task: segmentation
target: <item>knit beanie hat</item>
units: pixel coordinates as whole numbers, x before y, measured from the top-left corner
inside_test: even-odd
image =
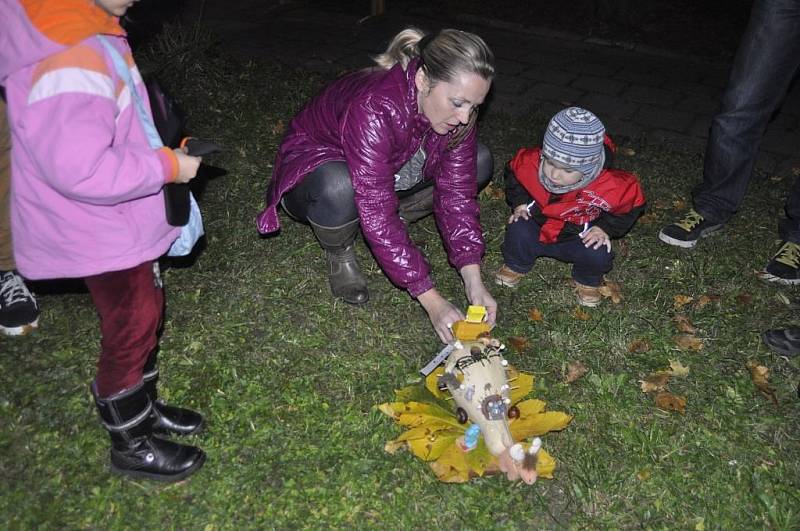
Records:
[[[542,165],[545,158],[561,163],[570,169],[580,171],[584,178],[572,185],[562,186],[556,185],[545,176],[540,167],[540,182],[550,193],[563,193],[584,187],[589,184],[599,175],[605,160],[604,142],[605,128],[601,121],[590,111],[577,107],[570,107],[557,113],[550,121],[544,136],[542,151]]]

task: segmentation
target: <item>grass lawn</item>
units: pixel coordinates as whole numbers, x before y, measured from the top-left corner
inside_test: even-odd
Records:
[[[773,356],[759,340],[761,330],[797,322],[792,289],[760,283],[755,275],[775,249],[776,226],[791,179],[756,176],[743,208],[724,233],[687,252],[659,243],[657,230],[684,209],[690,187],[701,177],[702,157],[641,139],[626,140],[617,165],[640,175],[651,205],[648,214],[617,247],[613,278],[622,285],[624,301],[587,311],[588,319],[577,318],[575,298],[567,285],[569,266],[543,259],[515,291],[492,287],[501,309],[494,335],[508,344],[511,337],[527,338],[527,345],[507,355],[516,367],[536,375],[534,396],[575,417],[568,429],[544,436],[544,446],[558,461],[555,478],[526,486],[490,476],[456,486],[438,482],[429,468],[406,452],[387,455],[382,446],[402,431],[372,406],[393,399],[393,390],[416,381],[421,367],[441,348],[421,307],[386,279],[362,242],[357,249],[371,289],[371,302],[357,309],[330,298],[322,254],[309,229],[282,216],[284,228],[277,237],[260,238],[254,226],[284,124],[326,79],[261,63],[240,64],[209,49],[201,62],[187,55],[161,72],[191,115],[191,131],[227,147],[210,162],[228,173],[209,180],[200,197],[208,235],[207,247],[192,266],[167,269],[168,308],[162,344],[162,397],[206,413],[209,429],[191,439],[210,454],[205,467],[188,481],[172,485],[122,479],[108,472],[108,440],[98,421],[88,390],[99,349],[99,325],[87,292],[37,283],[42,313],[39,331],[26,338],[0,338],[0,519],[4,528],[148,528],[211,529],[325,527],[406,528],[546,528],[557,527],[721,529],[800,527],[800,402],[795,391],[800,377],[798,361]],[[499,181],[503,164],[520,146],[538,142],[546,116],[504,116],[490,111],[484,115],[480,136],[494,151]],[[432,218],[413,225],[410,233],[430,259],[438,287],[458,305],[467,306],[457,273],[449,267]],[[671,380],[670,391],[687,399],[685,415],[659,410],[638,381],[677,359],[691,370],[687,378]],[[484,267],[486,281],[501,262],[500,247],[508,210],[502,198],[481,196],[482,221],[488,246]],[[703,350],[679,350],[675,314],[684,314],[697,327]],[[746,365],[751,359],[769,368],[778,405],[757,392]],[[563,383],[566,365],[580,360],[590,371],[574,384]],[[694,297],[676,310],[676,296]],[[530,319],[533,308],[543,319]]]

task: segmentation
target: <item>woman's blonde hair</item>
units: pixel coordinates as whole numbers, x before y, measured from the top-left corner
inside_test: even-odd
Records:
[[[405,70],[411,60],[418,57],[421,59],[420,65],[427,77],[431,88],[437,83],[452,81],[460,72],[474,73],[489,81],[493,79],[495,73],[494,64],[494,55],[484,41],[478,35],[454,29],[442,29],[437,34],[427,35],[418,28],[411,27],[397,33],[383,53],[373,58],[381,68],[390,69],[399,62]],[[470,122],[456,133],[449,143],[449,148],[457,145],[472,129],[477,119],[477,111],[470,117]]]

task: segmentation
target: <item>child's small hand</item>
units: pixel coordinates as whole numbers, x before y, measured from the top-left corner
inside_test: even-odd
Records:
[[[530,214],[527,205],[523,204],[518,206],[514,209],[512,214],[508,220],[508,224],[515,222],[521,218],[526,220],[530,219]]]
[[[602,229],[596,226],[594,226],[580,234],[582,241],[587,248],[591,247],[596,250],[603,246],[607,247],[607,252],[611,253],[611,240],[607,233]]]
[[[195,177],[202,161],[202,157],[191,156],[186,154],[186,147],[173,150],[178,163],[178,174],[175,180],[176,183],[187,183]]]

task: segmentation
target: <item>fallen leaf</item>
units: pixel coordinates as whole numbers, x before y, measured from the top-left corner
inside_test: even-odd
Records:
[[[573,314],[573,317],[580,320],[584,320],[585,321],[590,319],[591,315],[587,312],[578,307],[577,306]]]
[[[650,212],[641,216],[638,220],[638,224],[650,225],[658,223],[658,219],[654,212]]]
[[[649,468],[645,468],[640,470],[637,474],[637,478],[641,481],[645,481],[649,480],[652,474],[650,469]]]
[[[508,338],[508,340],[512,347],[515,351],[520,352],[525,349],[528,345],[528,338],[521,336],[512,336]]]
[[[633,341],[628,345],[628,351],[631,353],[643,353],[648,352],[651,348],[648,342],[644,339],[637,339]]]
[[[656,395],[655,400],[656,406],[660,409],[667,411],[676,411],[682,414],[685,414],[686,401],[685,397],[679,396],[666,392],[661,392]]]
[[[665,390],[670,378],[673,375],[667,371],[659,371],[646,377],[642,380],[639,380],[642,392],[647,393],[661,391]]]
[[[686,204],[685,200],[681,199],[677,199],[672,202],[672,204],[675,210],[682,211],[686,210]]]
[[[493,199],[502,199],[505,197],[505,193],[503,189],[498,186],[494,185],[493,183],[489,183],[484,189],[482,193],[486,196]]]
[[[684,314],[676,314],[673,319],[679,332],[690,334],[695,334],[697,331],[690,319]]]
[[[673,341],[677,347],[681,350],[690,350],[699,351],[703,349],[703,343],[701,339],[693,335],[689,334],[679,334],[673,337]]]
[[[710,296],[704,294],[699,297],[695,303],[695,307],[699,309],[704,307],[715,300],[719,300],[719,296]]]
[[[668,200],[667,200],[663,198],[657,198],[653,203],[653,208],[657,210],[663,210],[669,208],[670,204],[669,204]]]
[[[769,178],[772,182],[780,182],[783,180],[783,176],[778,175],[774,175]]]
[[[687,377],[689,373],[689,367],[683,365],[680,361],[676,360],[669,360],[670,367],[670,371],[673,376],[683,378]]]
[[[579,361],[573,361],[568,364],[567,369],[567,374],[564,381],[568,384],[572,383],[576,381],[586,374],[589,370]]]
[[[543,316],[540,310],[535,308],[530,310],[529,311],[529,316],[530,320],[534,321],[539,322],[543,321]]]
[[[778,404],[776,393],[769,383],[769,370],[767,367],[760,365],[753,360],[749,360],[746,365],[750,371],[751,379],[758,389],[766,396],[771,399],[777,407]]]
[[[601,286],[599,290],[600,294],[606,298],[610,298],[614,304],[618,304],[622,301],[621,288],[620,284],[618,282],[610,280],[605,280]]]
[[[272,134],[276,135],[280,135],[284,133],[285,127],[283,120],[279,120],[272,126],[271,130]]]
[[[752,303],[752,295],[748,293],[743,292],[743,293],[738,294],[735,298],[736,303],[740,305],[748,305]]]
[[[680,311],[683,307],[692,302],[695,299],[691,296],[678,294],[673,297],[674,302],[673,306],[676,311]]]
[[[619,150],[620,154],[631,157],[636,155],[636,151],[633,149],[628,147],[624,147]]]

